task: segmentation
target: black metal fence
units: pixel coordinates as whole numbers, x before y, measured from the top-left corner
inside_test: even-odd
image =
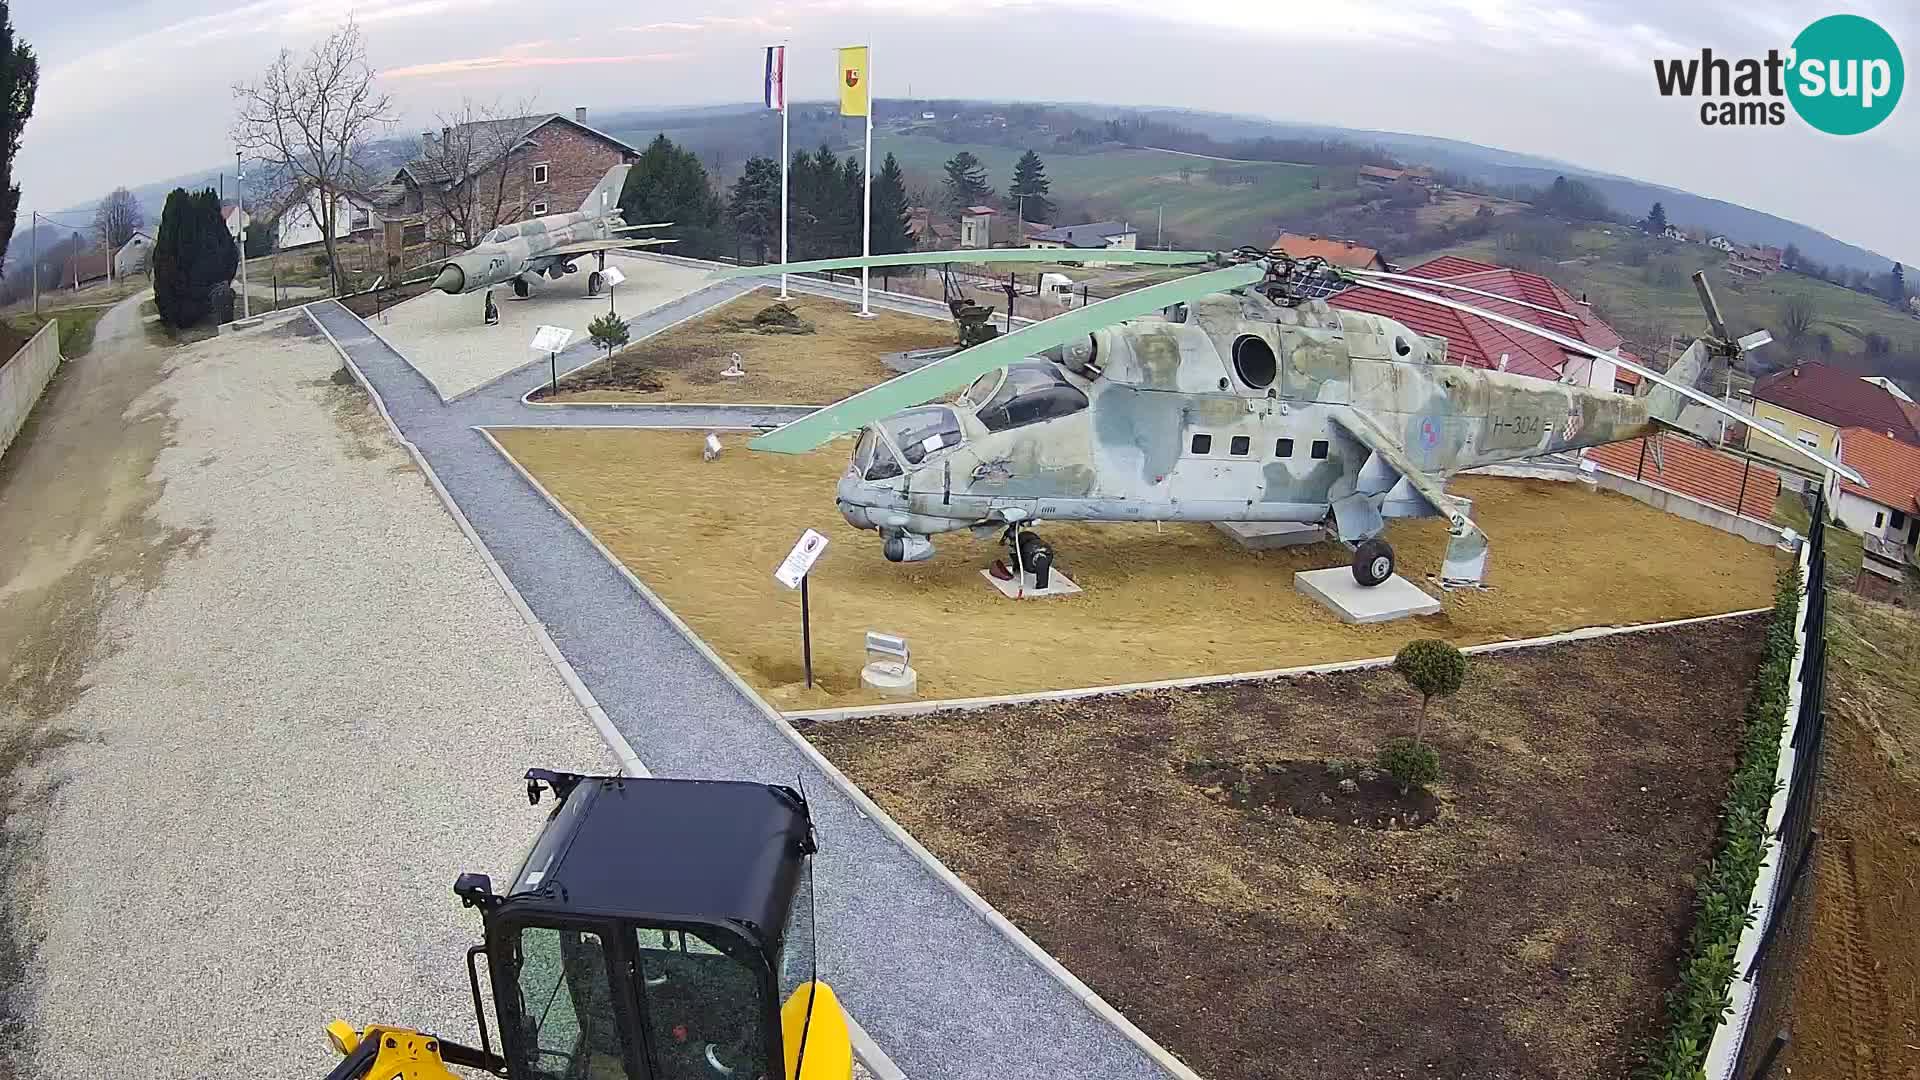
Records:
[[[1784,1072],[1777,1060],[1791,1040],[1793,981],[1810,929],[1813,900],[1808,874],[1819,842],[1819,831],[1813,828],[1825,736],[1824,713],[1826,658],[1826,508],[1823,492],[1815,497],[1807,540],[1809,552],[1808,592],[1805,601],[1806,650],[1800,674],[1801,693],[1791,746],[1795,754],[1775,859],[1780,871],[1774,880],[1771,913],[1751,963],[1738,975],[1753,987],[1752,1009],[1733,1075],[1740,1080],[1758,1080]]]

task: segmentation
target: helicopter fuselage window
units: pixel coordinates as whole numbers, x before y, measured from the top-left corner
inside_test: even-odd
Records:
[[[1276,443],[1276,447],[1275,456],[1281,458],[1291,458],[1294,448],[1294,440],[1290,438],[1279,438]]]
[[[1200,433],[1193,435],[1191,442],[1191,452],[1196,455],[1205,455],[1211,453],[1212,439],[1211,434]]]
[[[1088,401],[1084,393],[1066,381],[1050,363],[1010,365],[992,398],[980,406],[976,416],[988,431],[997,432],[1068,415],[1088,408]],[[970,401],[974,388],[970,388],[968,394]]]
[[[1229,452],[1231,456],[1248,456],[1250,449],[1250,437],[1242,435],[1243,436],[1233,436],[1230,441]]]
[[[861,478],[870,481],[884,480],[900,476],[903,472],[893,453],[881,438],[878,429],[870,426],[862,431],[853,453],[852,467]]]
[[[1329,454],[1329,443],[1324,440],[1317,440],[1312,443],[1311,450],[1311,457],[1316,460],[1321,460],[1327,458]]]
[[[882,422],[885,431],[910,466],[919,465],[929,455],[959,445],[962,440],[962,431],[954,410],[944,406],[929,406],[908,410]]]

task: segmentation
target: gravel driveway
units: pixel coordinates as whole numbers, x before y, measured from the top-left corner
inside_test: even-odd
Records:
[[[541,823],[518,784],[525,766],[611,770],[616,766],[526,626],[358,388],[344,380],[335,351],[299,319],[171,351],[165,378],[126,413],[165,416],[169,431],[148,476],[114,477],[152,495],[143,527],[122,539],[171,553],[163,573],[82,581],[101,603],[95,644],[74,641],[63,663],[82,665],[77,694],[45,722],[78,737],[40,767],[54,788],[39,847],[39,890],[28,899],[27,1075],[54,1077],[322,1076],[336,1063],[320,1028],[327,1019],[390,1020],[474,1038],[462,950],[478,939],[479,921],[449,890],[459,870],[508,874]]]

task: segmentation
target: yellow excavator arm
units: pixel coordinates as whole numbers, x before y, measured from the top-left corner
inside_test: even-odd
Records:
[[[329,1075],[328,1080],[357,1080],[362,1077],[376,1077],[380,1080],[463,1080],[447,1068],[447,1062],[493,1071],[495,1064],[486,1060],[490,1056],[467,1047],[446,1043],[436,1036],[410,1029],[375,1025],[359,1031],[341,1019],[328,1024],[326,1030],[330,1041],[344,1059]]]

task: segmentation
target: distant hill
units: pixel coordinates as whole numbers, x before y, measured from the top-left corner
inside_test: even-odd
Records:
[[[1380,146],[1397,157],[1470,177],[1494,187],[1517,186],[1546,187],[1558,176],[1581,179],[1598,192],[1617,213],[1636,217],[1645,214],[1655,200],[1662,202],[1670,222],[1724,234],[1748,244],[1794,245],[1817,262],[1884,273],[1895,259],[1833,238],[1818,229],[1733,203],[1535,155],[1523,154],[1446,138],[1392,132],[1269,121],[1243,116],[1168,109],[1141,111],[1219,138],[1302,137],[1338,138]]]

